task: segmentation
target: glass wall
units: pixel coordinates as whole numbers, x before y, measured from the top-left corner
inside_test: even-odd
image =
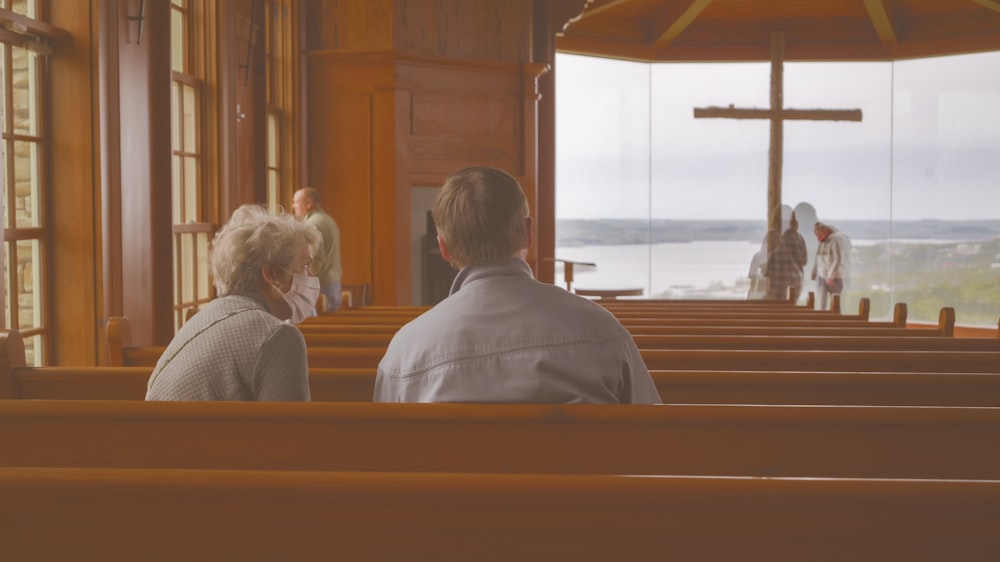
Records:
[[[912,321],[936,322],[941,306],[955,306],[959,324],[995,326],[1000,313],[1000,72],[1000,52],[889,63],[785,63],[784,107],[799,109],[861,109],[862,121],[785,121],[783,149],[783,200],[785,227],[794,208],[812,261],[818,243],[812,227],[817,220],[833,225],[851,240],[850,267],[844,294],[844,310],[856,310],[859,297],[871,299],[873,317],[888,317],[895,302],[907,302]],[[770,68],[769,63],[649,64],[559,54],[557,58],[557,258],[596,263],[596,268],[575,268],[575,288],[640,287],[653,298],[748,298],[750,263],[766,235],[769,128],[768,120],[695,119],[694,107],[769,108]],[[806,265],[804,293],[815,289]]]

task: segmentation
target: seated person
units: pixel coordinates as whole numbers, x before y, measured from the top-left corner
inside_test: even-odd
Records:
[[[218,297],[187,321],[178,332],[159,359],[149,380],[146,400],[309,401],[310,395],[305,341],[299,329],[287,320],[297,323],[312,314],[319,292],[319,281],[309,271],[313,253],[322,241],[316,228],[289,215],[272,215],[258,205],[244,205],[234,212],[229,222],[214,237],[211,252],[211,266]]]
[[[374,395],[375,402],[600,403],[659,403],[661,399],[631,336],[612,314],[597,304],[553,285],[536,281],[525,258],[533,236],[525,192],[515,178],[500,169],[474,166],[451,174],[438,194],[433,211],[441,254],[458,272],[447,298],[400,329],[390,343],[378,369]]]

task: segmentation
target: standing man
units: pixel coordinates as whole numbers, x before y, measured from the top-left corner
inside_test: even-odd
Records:
[[[850,264],[851,250],[851,244],[847,236],[831,225],[820,222],[815,222],[814,232],[819,243],[812,272],[812,277],[817,283],[818,298],[820,310],[827,310],[828,294],[839,294],[842,298],[845,288],[845,280],[848,276]]]
[[[340,254],[340,242],[339,229],[334,219],[321,209],[319,192],[314,188],[306,187],[295,192],[293,196],[293,211],[296,217],[316,227],[322,236],[322,245],[313,258],[311,266],[312,273],[320,279],[320,292],[325,295],[328,303],[327,311],[334,311],[340,309],[342,268]]]
[[[526,196],[516,178],[497,168],[472,167],[451,174],[437,196],[433,210],[441,254],[458,272],[447,298],[397,331],[378,367],[374,396],[375,402],[587,403],[659,403],[661,399],[630,333],[605,308],[554,285],[536,281],[525,259],[533,237]]]

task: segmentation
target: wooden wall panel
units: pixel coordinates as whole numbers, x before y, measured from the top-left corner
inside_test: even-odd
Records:
[[[307,0],[306,10],[309,15],[306,20],[308,50],[334,50],[344,52],[366,52],[389,51],[393,48],[392,26],[393,22],[393,0]]]
[[[531,0],[396,0],[394,16],[395,30],[395,49],[402,53],[421,55],[442,56],[513,62],[526,62],[530,54],[530,33],[533,4]]]
[[[343,284],[371,283],[374,274],[372,264],[372,94],[363,92],[312,92],[310,96],[310,131],[315,132],[309,136],[310,165],[308,177],[310,185],[320,192],[324,210],[336,220],[341,234],[341,256],[344,269]]]
[[[49,310],[47,324],[52,335],[51,364],[96,365],[104,342],[98,338],[102,297],[99,290],[101,260],[97,225],[101,215],[97,207],[98,152],[94,150],[99,130],[93,120],[95,101],[91,95],[91,59],[97,46],[90,25],[90,6],[87,1],[64,4],[54,11],[51,23],[71,33],[77,40],[75,45],[60,44],[56,56],[50,57],[52,84],[50,127],[51,152],[49,180],[51,201],[48,221],[52,234],[49,243],[48,277],[53,281],[47,290],[50,297],[45,305]]]
[[[511,97],[497,97],[441,93],[443,94],[413,94],[412,99],[413,114],[411,133],[416,136],[446,136],[468,138],[492,139],[514,143],[519,129],[517,118],[520,104],[518,99]]]
[[[501,167],[517,177],[524,174],[524,112],[522,65],[491,63],[475,63],[465,60],[440,59],[434,60],[406,58],[400,61],[397,73],[400,87],[411,92],[410,104],[409,153],[411,174],[437,180],[438,184],[455,169],[471,165],[488,165]]]

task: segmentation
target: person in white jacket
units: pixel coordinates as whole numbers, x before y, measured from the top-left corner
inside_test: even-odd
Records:
[[[828,294],[839,294],[842,298],[845,291],[845,281],[849,276],[851,253],[851,243],[848,237],[833,226],[820,222],[815,222],[814,232],[819,243],[812,272],[812,279],[817,282],[818,305],[821,310],[827,310]]]

